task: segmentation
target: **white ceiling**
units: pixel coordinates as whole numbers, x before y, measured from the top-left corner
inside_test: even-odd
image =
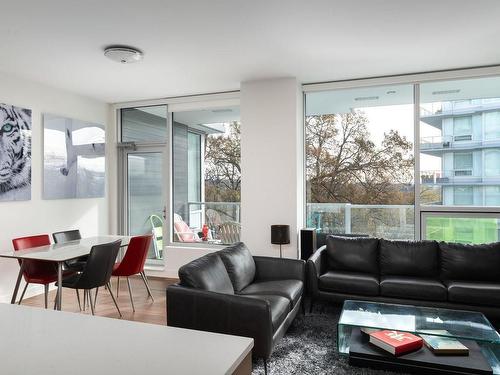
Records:
[[[233,90],[238,89],[241,81],[278,77],[293,76],[303,83],[486,65],[499,64],[500,0],[421,0],[417,1],[387,0],[252,0],[88,0],[2,1],[2,19],[0,26],[0,70],[9,73],[107,101],[114,102]],[[110,44],[129,44],[145,51],[144,62],[122,66],[103,57],[102,48]]]

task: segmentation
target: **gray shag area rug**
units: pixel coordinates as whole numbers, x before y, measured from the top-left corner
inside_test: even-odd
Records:
[[[268,362],[268,375],[317,375],[328,374],[379,375],[391,375],[396,373],[349,366],[348,359],[339,355],[336,349],[337,333],[337,324],[341,307],[317,303],[310,315],[308,311],[304,317],[300,312],[281,341],[277,344]],[[264,375],[264,369],[262,359],[254,359],[252,375]]]

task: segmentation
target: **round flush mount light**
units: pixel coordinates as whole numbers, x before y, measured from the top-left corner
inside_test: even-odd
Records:
[[[122,64],[127,64],[137,62],[143,59],[143,53],[139,50],[131,47],[123,46],[109,46],[104,49],[104,55],[110,59],[114,61],[118,62]]]

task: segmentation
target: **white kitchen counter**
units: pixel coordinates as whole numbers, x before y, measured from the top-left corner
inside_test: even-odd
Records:
[[[101,374],[105,375],[190,374],[231,374],[242,367],[248,367],[254,339],[122,320],[8,304],[0,304],[0,373],[12,375],[46,374],[55,375]]]

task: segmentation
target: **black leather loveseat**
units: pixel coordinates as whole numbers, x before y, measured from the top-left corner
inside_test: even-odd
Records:
[[[477,245],[469,245],[430,241],[394,241],[372,238],[352,238],[329,236],[326,245],[318,249],[307,262],[308,282],[312,301],[320,299],[341,302],[347,299],[353,299],[450,308],[479,311],[494,319],[500,317],[500,243]]]
[[[271,354],[274,346],[284,335],[302,305],[305,280],[305,261],[299,260],[253,256],[244,244],[240,242],[217,252],[199,258],[179,268],[180,283],[167,287],[167,324],[171,326],[250,337],[254,339],[253,356],[264,359],[266,373],[267,371],[267,360]]]

